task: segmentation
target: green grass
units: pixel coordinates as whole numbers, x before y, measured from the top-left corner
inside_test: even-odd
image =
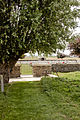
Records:
[[[26,57],[21,59],[21,58],[18,60],[38,60],[40,59],[36,56],[28,56]]]
[[[75,80],[75,77],[73,80],[65,78],[48,78],[47,76],[46,80],[44,77],[41,82],[43,90],[43,91],[50,99],[52,103],[52,106],[54,106],[53,109],[54,112],[55,110],[55,116],[53,120],[80,120],[80,80]]]
[[[0,92],[0,120],[80,120],[80,84],[79,75],[76,80],[76,75],[73,80],[71,77],[70,79],[66,78],[66,72],[65,74],[64,75],[64,79],[63,76],[60,78],[53,78],[45,77],[39,82],[16,82],[5,86],[5,95]],[[79,72],[74,72],[74,74],[77,74]],[[70,74],[72,73],[67,73]],[[73,73],[72,74],[73,76]]]
[[[31,65],[27,64],[21,64],[21,74],[24,75],[32,75],[32,69]]]
[[[7,92],[7,95],[5,96],[1,94],[0,95],[0,120],[46,120],[50,119],[51,114],[52,110],[51,102],[49,98],[42,92],[41,86],[39,82],[21,82],[19,83],[14,83]]]
[[[64,73],[58,72],[59,77],[63,78],[67,78],[72,80],[76,79],[74,80],[80,80],[80,71],[75,71],[77,72],[72,72]]]

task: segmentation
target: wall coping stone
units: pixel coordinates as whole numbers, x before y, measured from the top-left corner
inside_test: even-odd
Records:
[[[50,64],[32,64],[32,67],[37,66],[35,67],[40,66],[53,66]]]

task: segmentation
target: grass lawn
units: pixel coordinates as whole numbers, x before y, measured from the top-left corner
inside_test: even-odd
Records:
[[[27,64],[21,64],[21,74],[24,75],[32,75],[32,69],[31,65]]]
[[[0,120],[48,120],[50,118],[52,111],[52,107],[50,99],[46,95],[46,94],[42,92],[42,88],[41,87],[40,82],[18,82],[20,83],[15,83],[8,89],[7,94],[6,96],[5,96],[1,94],[0,95]]]
[[[74,80],[80,80],[80,71],[75,71],[77,72],[70,72],[64,73],[58,72],[59,77],[63,78],[67,78],[72,80],[76,79]],[[55,74],[56,74],[56,73],[55,72]]]
[[[76,76],[73,77],[73,80],[72,78],[68,79],[66,73],[64,74],[64,78],[60,72],[60,78],[53,78],[45,77],[39,82],[16,82],[5,86],[5,89],[6,95],[3,95],[0,91],[0,120],[80,120],[80,77],[78,76],[76,80]],[[78,73],[79,72],[74,72],[74,74],[68,73],[70,76],[75,74],[78,75]]]

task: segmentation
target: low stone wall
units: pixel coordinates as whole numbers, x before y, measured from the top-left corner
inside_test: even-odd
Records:
[[[10,78],[15,78],[20,77],[20,73],[21,75],[20,70],[20,65],[15,65],[14,68],[13,68],[11,73],[10,74]]]
[[[58,72],[69,72],[80,71],[80,64],[52,64],[52,71],[55,72],[55,71]]]
[[[33,71],[33,76],[36,77],[46,76],[46,75],[51,73],[52,70],[52,66],[47,64],[34,64],[36,65],[32,65]]]
[[[5,67],[5,64],[0,64],[0,75],[3,75],[4,82],[7,83],[8,83],[9,78],[13,78],[20,77],[20,65],[16,65],[12,70],[11,75],[10,73],[10,69],[7,67]]]

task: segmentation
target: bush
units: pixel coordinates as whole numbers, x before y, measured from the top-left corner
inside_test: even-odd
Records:
[[[60,100],[61,98],[62,100],[62,96],[66,97],[70,97],[70,99],[77,101],[79,101],[80,99],[80,81],[78,80],[70,80],[67,78],[53,78],[45,77],[47,78],[42,78],[41,83],[43,92],[44,91],[49,97],[50,95],[51,100],[54,100],[55,95],[56,97],[56,98]]]

